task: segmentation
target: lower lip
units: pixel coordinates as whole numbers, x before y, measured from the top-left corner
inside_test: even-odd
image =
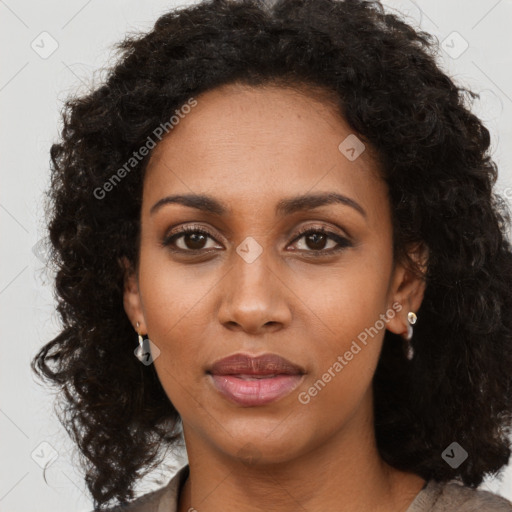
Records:
[[[292,375],[279,375],[269,378],[261,378],[253,380],[246,380],[233,375],[214,375],[210,374],[213,384],[218,391],[231,401],[239,405],[246,406],[258,406],[273,402],[287,395],[297,387],[303,379],[303,375],[296,374]]]

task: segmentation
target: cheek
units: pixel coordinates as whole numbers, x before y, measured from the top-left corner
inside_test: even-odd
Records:
[[[311,402],[322,404],[335,403],[344,404],[350,407],[351,399],[358,400],[370,384],[376,367],[386,327],[382,315],[386,318],[388,306],[387,295],[391,269],[391,256],[383,252],[365,251],[342,267],[330,268],[327,274],[317,281],[317,286],[311,286],[305,303],[321,322],[315,322],[318,328],[311,331],[310,336],[316,341],[312,346],[314,365],[314,371],[303,389],[311,395]]]
[[[187,269],[172,263],[164,251],[141,251],[140,278],[139,284],[144,316],[148,330],[148,336],[161,352],[155,360],[155,368],[165,390],[171,400],[178,408],[193,380],[197,380],[199,375],[198,366],[198,354],[202,353],[200,345],[204,343],[207,322],[212,319],[204,312],[209,296],[216,282],[211,273],[198,276],[196,271],[191,267]]]
[[[386,325],[379,318],[380,311],[366,303],[359,304],[359,310],[353,301],[345,303],[340,301],[341,307],[346,306],[345,310],[333,311],[328,330],[324,330],[325,337],[319,336],[315,338],[314,348],[309,355],[312,365],[312,371],[299,391],[298,399],[300,403],[312,407],[311,412],[316,409],[320,417],[335,412],[340,419],[351,415],[370,388],[378,361]]]
[[[180,264],[173,261],[165,249],[148,247],[141,250],[140,273],[140,288],[142,299],[145,319],[148,326],[149,334],[157,340],[163,341],[180,333],[186,334],[186,330],[191,324],[191,316],[194,324],[200,319],[205,317],[201,313],[205,300],[214,288],[218,278],[207,265]]]
[[[384,314],[388,306],[388,289],[391,276],[392,261],[390,255],[376,249],[355,251],[349,258],[343,260],[343,265],[333,266],[325,269],[322,274],[317,274],[307,284],[307,293],[304,298],[306,303],[311,309],[323,322],[330,332],[341,337],[345,341],[356,336],[366,328],[374,325],[380,314]]]

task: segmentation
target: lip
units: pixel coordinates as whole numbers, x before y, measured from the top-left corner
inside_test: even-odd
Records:
[[[265,354],[254,356],[248,354],[238,353],[216,361],[207,372],[214,388],[230,401],[245,407],[258,406],[279,400],[293,391],[302,381],[306,372],[303,368],[276,354]]]
[[[232,355],[218,360],[211,365],[208,372],[217,375],[235,375],[239,374],[256,375],[286,374],[291,375],[302,374],[306,373],[303,368],[276,354],[268,353],[262,354],[255,356],[243,353],[236,353]]]

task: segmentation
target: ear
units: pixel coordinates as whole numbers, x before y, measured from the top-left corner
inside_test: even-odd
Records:
[[[423,299],[426,286],[425,277],[428,261],[428,249],[425,245],[420,243],[412,246],[408,252],[412,260],[416,262],[420,270],[423,275],[417,275],[405,265],[401,263],[397,263],[394,270],[389,295],[389,307],[395,303],[395,309],[398,313],[394,317],[389,319],[387,323],[387,329],[396,334],[406,337],[408,323],[407,314],[411,311],[416,313],[420,307]],[[396,309],[396,303],[402,305],[401,309]]]
[[[147,330],[142,307],[138,284],[137,276],[135,271],[127,258],[123,256],[119,261],[119,263],[124,270],[124,287],[123,302],[125,311],[133,326],[135,331],[141,334],[146,334]],[[139,326],[137,328],[137,322],[139,322]]]

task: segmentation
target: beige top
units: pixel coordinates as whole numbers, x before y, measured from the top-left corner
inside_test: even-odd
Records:
[[[512,503],[500,496],[484,490],[476,490],[463,485],[455,480],[443,483],[429,480],[416,496],[406,512],[512,512]],[[157,490],[139,497],[127,506],[108,509],[106,512],[177,512],[178,501],[180,490],[189,473],[188,463],[180,469],[171,479],[167,485]]]

